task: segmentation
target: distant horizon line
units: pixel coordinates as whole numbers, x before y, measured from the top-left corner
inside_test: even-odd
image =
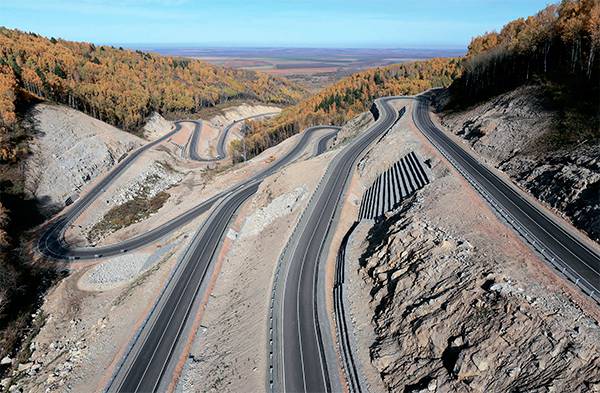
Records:
[[[89,40],[80,38],[65,38],[58,35],[41,33],[7,25],[0,24],[0,27],[12,30],[16,30],[26,33],[39,35],[48,39],[52,38],[75,42],[88,43],[101,46],[126,47],[133,49],[143,47],[166,48],[215,49],[327,49],[350,50],[427,50],[436,51],[440,50],[455,51],[467,51],[469,45],[453,45],[425,44],[422,46],[417,46],[409,44],[401,44],[390,46],[357,46],[350,44],[330,45],[332,44],[314,45],[309,44],[289,45],[245,44],[210,43],[203,44],[201,43],[179,42],[114,42]]]
[[[467,46],[437,46],[433,45],[429,46],[363,46],[321,46],[301,45],[295,46],[267,45],[223,44],[180,43],[125,43],[110,43],[95,43],[99,45],[119,46],[132,48],[139,47],[170,48],[203,49],[327,49],[350,50],[427,50],[436,51],[440,50],[459,51],[467,51]]]

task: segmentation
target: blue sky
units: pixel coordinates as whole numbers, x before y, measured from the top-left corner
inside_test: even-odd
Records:
[[[392,48],[465,48],[472,36],[488,31],[498,29],[505,23],[517,17],[534,14],[548,4],[547,0],[288,0],[20,0],[0,0],[0,25],[67,39],[99,43],[122,44],[187,44],[199,46],[262,46]]]

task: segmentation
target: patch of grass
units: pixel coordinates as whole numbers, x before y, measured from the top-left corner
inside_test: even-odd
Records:
[[[170,196],[167,192],[162,191],[155,196],[149,199],[138,196],[131,200],[121,205],[113,207],[104,215],[103,219],[92,227],[88,236],[88,240],[92,241],[105,233],[113,232],[126,227],[143,220],[159,210],[166,202]]]

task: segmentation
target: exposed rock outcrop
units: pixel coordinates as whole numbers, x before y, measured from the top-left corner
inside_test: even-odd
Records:
[[[146,123],[143,128],[143,134],[144,138],[151,141],[159,138],[163,136],[169,132],[174,129],[174,123],[164,118],[157,112],[153,112],[148,118]]]
[[[493,165],[502,170],[541,201],[567,218],[578,228],[588,233],[591,238],[600,242],[600,139],[583,140],[578,143],[560,143],[560,130],[555,130],[556,113],[545,109],[543,92],[540,87],[531,86],[521,88],[494,98],[482,104],[463,111],[442,114],[442,121],[452,132],[466,140],[473,148]]]
[[[27,163],[27,189],[38,199],[45,213],[53,213],[63,208],[67,199],[78,194],[83,186],[109,170],[129,151],[142,145],[143,140],[73,109],[61,105],[37,104],[30,113],[33,125],[37,132],[33,148],[34,153]]]
[[[387,220],[375,225],[369,233],[368,246],[362,256],[360,270],[364,278],[372,283],[371,304],[376,339],[370,349],[372,362],[390,391],[419,392],[474,392],[491,391],[569,392],[600,391],[600,329],[595,321],[583,315],[578,308],[561,296],[548,294],[540,285],[508,276],[496,256],[483,255],[467,240],[412,214],[423,207],[413,199],[406,202],[401,210]]]
[[[366,129],[369,123],[375,121],[371,112],[364,112],[357,116],[352,119],[342,126],[336,137],[332,146],[336,146],[345,142],[353,138],[362,130]]]

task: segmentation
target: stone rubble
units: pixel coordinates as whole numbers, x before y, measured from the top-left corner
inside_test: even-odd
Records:
[[[291,213],[296,205],[304,199],[307,192],[307,188],[304,186],[296,188],[292,191],[279,196],[275,198],[266,206],[258,208],[250,215],[246,219],[239,235],[241,237],[248,237],[256,235],[263,231],[265,228],[277,219]]]

